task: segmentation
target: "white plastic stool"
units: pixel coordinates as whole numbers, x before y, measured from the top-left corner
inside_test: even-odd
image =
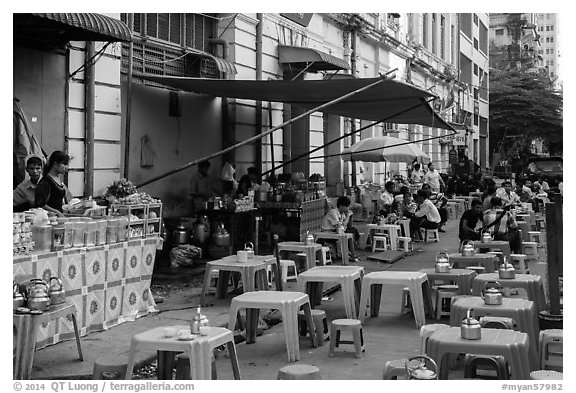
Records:
[[[428,339],[435,331],[443,329],[449,328],[450,326],[446,324],[428,324],[421,327],[420,332],[420,354],[426,354],[426,347]]]
[[[379,235],[374,235],[372,239],[372,252],[379,251],[385,251],[388,249],[387,244],[388,244],[388,240],[387,236]]]
[[[540,366],[544,370],[551,368],[557,371],[562,371],[563,367],[563,329],[548,329],[540,331],[539,338]]]
[[[402,250],[403,251],[409,255],[413,255],[413,245],[411,237],[404,237],[400,236],[402,237],[398,237],[398,250]]]
[[[401,308],[400,312],[403,313],[408,313],[412,311],[412,307],[410,295],[409,287],[403,287],[402,298]]]
[[[421,228],[420,231],[425,243],[432,242],[439,242],[439,234],[438,229],[427,229]]]
[[[450,311],[451,299],[458,294],[459,289],[457,285],[440,285],[438,288],[436,306],[436,319],[440,320],[442,316],[450,316]],[[450,304],[445,302],[450,298]]]
[[[563,378],[563,373],[554,371],[552,370],[538,370],[536,371],[532,371],[530,374],[530,380],[562,380]]]
[[[288,280],[296,280],[298,275],[297,271],[296,264],[293,260],[281,260],[280,263],[282,278],[282,282],[286,284]],[[289,274],[289,267],[293,267],[293,274]]]
[[[446,206],[446,208],[448,212],[448,218],[451,219],[455,219],[457,218],[457,214],[456,210],[457,208],[455,203],[447,203]]]
[[[529,274],[529,271],[528,266],[526,262],[526,257],[528,257],[524,254],[510,254],[510,263],[514,266],[518,273],[523,274]]]
[[[527,256],[526,257],[527,260],[538,260],[538,243],[534,242],[522,242],[522,253]]]
[[[332,264],[333,263],[332,259],[332,255],[330,249],[330,247],[324,246],[322,246],[322,253],[323,253],[325,257],[326,265]]]
[[[538,247],[543,247],[544,243],[544,241],[542,232],[538,231],[528,231],[528,235],[530,243],[531,242],[536,242],[538,245]]]
[[[503,263],[504,261],[504,256],[503,252],[499,251],[488,251],[487,254],[489,254],[497,256],[499,260],[499,265]]]

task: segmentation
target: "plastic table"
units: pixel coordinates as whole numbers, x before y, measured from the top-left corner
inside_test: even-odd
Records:
[[[392,224],[367,224],[367,227],[370,232],[370,237],[372,241],[373,231],[380,231],[384,232],[388,235],[390,242],[390,250],[396,251],[397,249],[398,237],[401,236],[401,226]]]
[[[478,253],[472,256],[464,256],[460,253],[453,253],[449,254],[449,262],[452,263],[454,268],[465,268],[469,266],[483,266],[486,272],[496,272],[498,264],[496,256],[492,254]]]
[[[530,354],[532,367],[536,367],[538,363],[537,353],[539,332],[539,324],[538,315],[533,301],[521,299],[503,298],[503,305],[486,305],[481,297],[472,296],[474,297],[461,298],[457,299],[451,307],[450,316],[450,326],[460,326],[462,320],[466,317],[467,309],[473,309],[475,317],[485,316],[506,317],[512,318],[516,323],[517,329],[528,334],[531,343],[530,350]]]
[[[353,234],[344,232],[345,233],[340,233],[324,231],[322,232],[317,232],[313,233],[316,243],[320,240],[336,240],[339,247],[340,247],[342,255],[342,261],[343,265],[349,265],[349,253],[348,240],[351,239],[353,240]]]
[[[352,319],[356,318],[357,314],[357,304],[360,297],[361,281],[365,268],[356,266],[332,266],[321,266],[310,269],[298,275],[297,280],[299,291],[304,292],[310,295],[311,303],[312,308],[321,303],[323,282],[331,283],[336,282],[342,285],[343,300],[347,318]]]
[[[228,327],[233,332],[237,319],[241,329],[243,328],[241,319],[237,317],[240,309],[245,308],[247,313],[246,324],[246,344],[256,343],[256,331],[259,309],[272,309],[281,311],[289,362],[298,361],[300,357],[299,352],[298,315],[299,307],[303,307],[306,320],[308,325],[308,329],[313,347],[317,347],[315,329],[311,313],[311,309],[308,295],[300,292],[276,291],[268,292],[248,292],[232,298]]]
[[[318,259],[321,265],[325,265],[326,263],[325,255],[322,251],[322,245],[318,243],[313,243],[309,245],[302,242],[287,241],[279,243],[278,248],[279,252],[286,251],[292,251],[306,254],[307,268],[309,269],[316,266],[316,254],[320,252],[320,258]]]
[[[449,281],[453,282],[458,286],[460,295],[469,295],[471,290],[472,285],[472,281],[476,275],[476,272],[472,270],[462,269],[452,269],[447,273],[437,273],[434,268],[429,268],[427,269],[421,269],[420,272],[426,273],[428,277],[428,282],[433,284],[435,280],[444,281]]]
[[[359,312],[359,318],[362,323],[365,319],[366,309],[368,305],[368,298],[370,295],[370,315],[374,317],[378,316],[379,311],[382,287],[385,284],[408,286],[409,289],[417,328],[421,328],[426,323],[425,316],[425,306],[428,310],[429,314],[432,314],[433,307],[431,301],[428,284],[428,277],[426,273],[420,272],[382,271],[366,274],[362,279],[362,289]]]
[[[65,303],[63,304],[50,306],[48,310],[39,315],[29,314],[13,314],[13,323],[16,335],[14,339],[15,351],[13,373],[14,380],[29,380],[31,374],[38,331],[39,327],[44,323],[55,320],[70,315],[72,321],[78,353],[80,361],[83,361],[83,357],[79,335],[77,320],[77,313],[76,306],[71,303]]]
[[[158,366],[159,379],[171,379],[171,373],[164,375],[165,366],[160,364],[165,362],[169,364],[173,363],[174,355],[178,352],[184,352],[189,355],[192,380],[210,380],[212,376],[212,353],[214,349],[226,343],[231,362],[234,378],[237,380],[241,379],[232,331],[219,327],[211,327],[208,335],[204,336],[196,335],[194,339],[190,341],[177,339],[177,335],[172,337],[165,337],[164,331],[165,327],[158,327],[132,336],[126,375],[126,379],[131,379],[133,371],[135,353],[139,350],[154,350],[158,351],[159,368]],[[190,329],[189,325],[173,326],[176,331]]]
[[[479,296],[487,281],[498,281],[502,287],[513,288],[521,288],[526,291],[529,300],[534,301],[537,313],[546,309],[546,302],[543,283],[541,276],[529,274],[516,274],[514,279],[500,279],[498,273],[490,273],[486,274],[481,274],[474,278],[472,285],[472,295]]]
[[[506,257],[509,262],[510,260],[511,251],[510,249],[510,245],[508,241],[503,241],[494,240],[487,242],[475,242],[475,247],[481,250],[486,249],[494,250],[502,252],[504,257]]]
[[[276,258],[272,255],[262,256],[256,255],[246,262],[240,263],[236,255],[232,255],[218,260],[207,262],[205,269],[204,283],[201,295],[200,303],[205,306],[205,296],[209,288],[211,275],[211,270],[219,270],[219,276],[217,294],[217,298],[224,298],[226,294],[229,277],[230,272],[239,272],[242,277],[244,292],[255,291],[255,274],[258,272],[263,272],[259,277],[259,288],[268,290],[268,284],[263,282],[266,280],[265,274],[267,266],[271,265],[275,277],[277,282],[279,281],[279,271]]]
[[[452,327],[435,331],[428,340],[426,352],[432,358],[436,361],[439,370],[439,379],[448,379],[448,375],[449,369],[446,355],[464,353],[492,355],[503,356],[509,362],[513,379],[525,380],[529,379],[531,368],[528,361],[529,357],[529,349],[530,345],[528,335],[525,333],[511,330],[482,328],[482,337],[477,340],[469,340],[461,338],[460,327]]]

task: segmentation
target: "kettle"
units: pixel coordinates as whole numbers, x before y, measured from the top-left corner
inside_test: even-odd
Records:
[[[475,249],[473,241],[469,240],[467,240],[463,242],[462,249],[462,256],[466,257],[470,257],[475,255]]]
[[[346,231],[345,230],[343,223],[340,221],[339,221],[336,227],[336,231],[338,234],[342,234]]]
[[[469,340],[477,340],[481,338],[481,326],[479,321],[474,318],[472,314],[473,310],[468,308],[466,318],[462,320],[461,327],[461,338]]]
[[[244,248],[244,250],[245,252],[246,250],[248,259],[249,259],[253,258],[255,254],[254,249],[254,244],[251,242],[246,242]]]
[[[222,247],[228,247],[230,244],[230,235],[224,227],[224,224],[220,222],[217,227],[216,231],[213,235],[213,241],[214,245]]]
[[[13,283],[13,309],[16,309],[20,307],[24,307],[25,301],[24,296],[20,293],[19,289],[19,285],[14,282]]]
[[[425,355],[418,355],[410,358],[406,361],[405,366],[408,377],[408,379],[413,380],[434,380],[438,379],[438,370],[436,362],[431,358]],[[431,366],[430,370],[426,365],[427,362]]]
[[[481,236],[481,242],[489,242],[493,240],[492,236],[488,231],[484,231]]]
[[[178,245],[189,244],[190,232],[184,227],[183,223],[180,223],[177,228],[174,229],[173,234],[173,244]]]
[[[485,284],[484,290],[482,291],[481,296],[484,301],[485,305],[501,305],[503,301],[502,288],[499,282],[495,281],[487,281]]]
[[[52,305],[62,304],[66,302],[66,294],[61,280],[57,277],[50,277],[50,300]]]
[[[208,239],[210,235],[210,227],[208,217],[204,215],[199,217],[195,224],[194,223],[193,235],[196,241],[200,244],[205,244]]]
[[[311,245],[315,243],[314,237],[310,231],[308,231],[307,230],[305,239],[304,241],[305,245]]]
[[[209,326],[209,321],[207,317],[205,315],[201,314],[201,307],[199,304],[197,307],[196,314],[193,318],[191,323],[190,328],[192,334],[200,334],[200,327],[207,326]]]
[[[447,273],[451,271],[452,266],[449,262],[449,258],[448,254],[444,251],[442,251],[437,253],[436,257],[436,261],[435,268],[436,273]]]
[[[44,280],[40,279],[30,279],[30,285],[28,301],[28,309],[35,310],[44,311],[48,309],[50,305],[49,289],[47,284]]]
[[[498,271],[500,280],[501,279],[514,279],[515,277],[515,269],[513,265],[507,262],[506,257],[504,257],[504,263],[500,266]]]

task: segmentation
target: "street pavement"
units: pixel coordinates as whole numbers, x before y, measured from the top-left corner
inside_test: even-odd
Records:
[[[367,318],[363,326],[366,351],[361,358],[355,358],[352,345],[343,345],[334,358],[328,356],[329,341],[314,349],[307,337],[300,337],[300,363],[314,365],[320,368],[322,380],[370,380],[381,379],[384,365],[387,360],[406,358],[418,354],[419,333],[412,314],[400,314],[402,286],[385,286],[382,292],[380,315],[376,318]],[[36,352],[31,379],[87,379],[91,377],[94,360],[101,356],[128,355],[131,337],[135,334],[160,326],[181,325],[189,323],[195,313],[195,307],[199,302],[200,289],[197,285],[170,292],[163,303],[158,304],[159,313],[140,318],[133,322],[128,322],[105,331],[91,333],[81,339],[84,357],[83,363],[78,360],[75,341],[65,341]],[[259,336],[254,344],[237,343],[237,352],[242,379],[252,380],[275,379],[280,368],[288,364],[283,328],[281,323],[270,327]],[[435,255],[440,251],[454,252],[458,249],[457,220],[451,219],[445,227],[446,233],[440,233],[440,243],[415,243],[414,254],[391,264],[371,261],[366,258],[370,253],[366,251],[359,251],[361,261],[357,264],[365,268],[365,273],[384,270],[399,271],[414,271],[435,266]],[[208,306],[202,308],[211,325],[227,327],[228,315],[231,298],[217,299],[212,295],[207,297]],[[325,310],[329,321],[339,318],[345,318],[341,290],[329,294],[318,308]],[[216,360],[218,379],[232,379],[230,360],[222,354]],[[156,353],[139,351],[136,360],[137,368],[155,361]],[[448,317],[440,321],[427,319],[427,323],[449,323]],[[286,290],[296,290],[296,282],[289,282]],[[356,223],[358,228],[363,231],[364,223]],[[203,278],[195,277],[196,283]],[[454,378],[463,378],[457,374]]]

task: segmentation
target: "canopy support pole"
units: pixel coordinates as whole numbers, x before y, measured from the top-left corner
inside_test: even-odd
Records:
[[[388,75],[396,71],[398,69],[393,69],[382,76],[375,82],[346,94],[303,113],[300,115],[285,122],[262,133],[215,153],[197,159],[175,169],[146,181],[136,186],[138,188],[193,166],[204,160],[209,160],[222,155],[228,152],[236,149],[240,147],[251,143],[268,135],[281,128],[298,120],[346,99],[374,87],[383,83],[389,80]]]

